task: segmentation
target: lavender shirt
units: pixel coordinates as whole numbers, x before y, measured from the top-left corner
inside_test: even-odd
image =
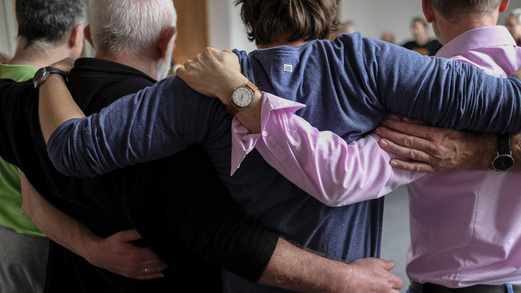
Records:
[[[407,272],[410,278],[418,282],[429,282],[455,288],[483,284],[521,283],[521,178],[518,174],[489,171],[464,170],[447,174],[421,174],[391,168],[387,162],[393,156],[377,147],[377,136],[371,135],[349,144],[337,135],[326,131],[320,132],[301,118],[291,113],[304,106],[265,93],[262,109],[262,134],[250,135],[236,119],[233,123],[233,138],[232,173],[238,167],[245,155],[255,147],[269,163],[286,177],[310,194],[324,203],[333,206],[339,206],[382,196],[400,185],[409,183],[411,228],[411,245],[407,258]],[[467,32],[447,44],[438,52],[438,56],[473,64],[482,68],[489,74],[505,78],[521,66],[521,50],[504,27],[497,26],[477,29]]]

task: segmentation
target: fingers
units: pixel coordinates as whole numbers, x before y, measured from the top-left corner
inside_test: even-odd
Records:
[[[426,139],[420,137],[422,136],[408,133],[404,133],[400,130],[396,130],[392,128],[382,127],[378,127],[374,132],[382,138],[387,139],[396,143],[404,147],[415,149],[420,149],[429,151],[431,147],[431,142]]]
[[[148,280],[165,277],[163,271],[167,268],[166,263],[165,265],[157,266],[152,266],[146,267],[139,272],[136,276],[135,279],[142,280]]]
[[[187,69],[194,61],[190,59],[188,59],[184,64],[184,68]]]
[[[179,78],[187,83],[190,83],[191,79],[190,80],[191,75],[189,74],[193,71],[189,70],[189,67],[194,64],[194,60],[190,59],[188,59],[184,64],[184,66],[179,66],[176,70],[176,74]]]
[[[138,240],[142,238],[140,234],[134,229],[130,230],[127,230],[119,232],[120,233],[121,241],[126,242],[130,242]]]
[[[179,66],[176,70],[176,75],[183,80],[185,79],[183,77],[187,76],[184,74],[186,74],[186,70],[184,66]]]
[[[194,58],[194,61],[197,63],[204,62],[205,59],[201,53],[197,54]],[[206,58],[207,54],[205,54],[205,56]],[[206,53],[206,51],[204,52]]]
[[[392,130],[385,127],[378,127],[374,132],[381,137],[380,146],[383,149],[397,154],[404,157],[415,160],[422,159],[427,159],[431,156],[429,154],[433,152],[432,146],[432,142],[422,138],[411,136],[398,132]]]
[[[379,146],[383,149],[387,151],[395,154],[402,157],[416,161],[429,162],[432,160],[432,156],[428,153],[418,149],[416,149],[420,147],[405,147],[401,145],[397,144],[392,141],[385,139],[381,139],[379,142]]]
[[[406,148],[396,144],[391,141],[383,139],[379,141],[379,146],[384,150],[395,154],[402,157],[412,159],[413,161],[397,159],[395,158],[390,161],[390,166],[397,168],[410,171],[423,172],[435,172],[431,162],[434,158],[427,153],[418,150]]]
[[[156,256],[151,259],[144,260],[139,266],[135,272],[133,278],[141,280],[147,280],[164,277],[163,271],[168,268],[168,265]]]
[[[401,289],[403,285],[403,281],[397,276],[393,274],[388,274],[389,277],[388,282],[390,283],[392,290],[397,290]],[[391,260],[377,259],[382,262],[383,262],[383,268],[388,271],[391,271],[395,266],[395,262]]]
[[[422,124],[419,124],[418,120],[412,120],[404,117],[404,121],[390,120],[386,120],[382,121],[381,125],[398,132],[405,134],[421,137],[425,136],[428,132],[429,127]]]
[[[392,167],[404,170],[411,171],[429,173],[436,173],[438,172],[432,165],[425,163],[422,162],[408,161],[396,159],[391,159],[390,164]]]
[[[397,291],[401,289],[403,286],[403,281],[397,276],[393,275],[392,279],[391,280],[391,287],[392,289]]]
[[[390,270],[394,268],[394,262],[386,260],[373,258],[368,258],[364,259],[359,259],[352,262],[353,268],[352,273],[352,281],[350,285],[351,289],[357,289],[350,291],[371,292],[380,292],[384,293],[391,292],[397,292],[403,285],[402,280],[397,276],[391,273]]]
[[[425,122],[421,120],[417,119],[410,118],[406,117],[402,117],[400,120],[404,122],[410,123],[418,125],[422,125],[426,126],[429,125]]]
[[[392,270],[395,266],[395,262],[391,260],[384,260],[385,262],[385,266],[384,266],[388,271]]]

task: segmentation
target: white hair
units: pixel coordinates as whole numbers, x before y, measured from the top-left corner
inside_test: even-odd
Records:
[[[176,25],[177,17],[173,2],[172,0],[89,0],[89,20],[92,40],[96,49],[108,54],[117,54],[123,52],[135,54],[136,56],[150,54],[150,48],[154,47],[157,42],[163,28]]]
[[[520,23],[521,25],[521,8],[517,8],[512,10],[511,10],[508,15],[507,17],[515,17],[519,25]]]

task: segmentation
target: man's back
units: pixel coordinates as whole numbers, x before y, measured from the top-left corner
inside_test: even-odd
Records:
[[[381,199],[341,208],[329,208],[310,197],[268,166],[258,154],[248,156],[234,176],[229,176],[231,143],[230,138],[230,117],[219,102],[196,94],[177,78],[164,80],[131,97],[120,99],[97,115],[78,121],[70,120],[61,125],[47,142],[51,157],[60,169],[71,174],[91,175],[145,160],[155,159],[182,150],[188,145],[203,143],[219,175],[240,207],[249,218],[306,246],[328,255],[348,261],[353,259],[378,255],[382,212]],[[470,66],[452,65],[445,61],[429,58],[383,42],[363,38],[358,34],[340,36],[334,44],[328,41],[314,41],[297,48],[284,47],[257,51],[247,57],[242,53],[243,70],[257,85],[305,103],[312,102],[306,110],[297,113],[321,127],[329,127],[348,140],[356,138],[369,131],[385,117],[386,110],[405,115],[420,116],[432,123],[494,131],[494,126],[483,120],[484,115],[462,115],[459,109],[451,109],[451,105],[461,102],[462,109],[480,107],[489,98],[495,87],[510,81],[482,81],[490,77],[476,75],[476,70]],[[234,276],[226,275],[225,283],[232,292],[258,292],[264,290],[239,282],[228,282]],[[68,147],[89,149],[96,157],[85,157],[83,152],[66,152],[61,150]],[[465,90],[469,83],[491,87],[486,91]],[[471,105],[464,101],[469,94],[480,101]],[[118,124],[118,130],[102,126],[108,124]],[[75,131],[71,141],[62,138]],[[448,76],[456,78],[459,82],[447,82]],[[309,72],[304,81],[299,79],[305,72]],[[290,78],[279,78],[286,73]],[[502,111],[513,111],[510,106]],[[418,69],[425,75],[417,75]]]
[[[22,151],[17,159],[28,178],[49,202],[79,220],[98,236],[107,237],[120,231],[134,228],[121,206],[120,200],[123,172],[117,172],[111,175],[80,180],[76,178],[65,177],[54,169],[49,161],[45,157],[45,145],[40,134],[33,134],[34,141],[28,141],[28,148]],[[47,289],[84,292],[98,291],[103,292],[135,292],[152,288],[159,291],[167,291],[175,286],[174,278],[166,270],[166,277],[155,280],[145,281],[125,278],[95,267],[79,256],[54,244],[51,248],[51,262],[48,279]],[[154,80],[135,70],[129,75],[111,75],[114,79],[110,80],[108,74],[104,76],[106,81],[103,85],[89,79],[81,81],[83,93],[85,87],[90,89],[89,93],[93,93],[104,88],[109,91],[115,78],[119,78],[119,83],[125,85],[118,89],[121,93],[113,96],[105,95],[98,100],[87,101],[91,103],[99,102],[96,106],[99,110],[103,104],[108,104],[123,94],[132,92],[140,88],[153,84]],[[35,107],[26,109],[31,122],[37,122],[36,116],[32,114],[38,109],[36,104]],[[19,139],[15,139],[15,143],[20,143],[23,139],[32,140],[30,136],[21,133]],[[64,278],[72,281],[64,282],[56,281]],[[76,80],[74,72],[71,76],[71,82]],[[12,116],[20,115],[15,109]],[[35,132],[38,128],[32,127],[30,131]],[[56,261],[61,258],[62,264]],[[145,245],[139,242],[135,245]]]
[[[517,269],[519,260],[517,256],[521,253],[519,245],[521,238],[521,200],[519,193],[521,186],[520,176],[514,173],[472,170],[463,170],[451,173],[427,175],[408,185],[410,200],[411,246],[408,253],[407,274],[415,281],[423,283],[428,282],[443,285],[447,287],[464,287],[480,284],[490,284],[521,283],[521,270]],[[521,66],[521,50],[504,27],[496,26],[471,30],[450,41],[438,52],[437,56],[472,64],[483,69],[489,74],[506,78]]]
[[[171,268],[166,270],[164,278],[146,281],[122,277],[94,266],[81,257],[55,244],[51,248],[51,257],[46,288],[52,292],[141,292],[149,290],[156,292],[169,292],[173,289],[195,292],[220,291],[219,269],[201,261],[201,259],[184,248],[184,241],[174,226],[168,226],[163,214],[159,214],[154,210],[145,208],[130,215],[124,208],[131,205],[134,198],[145,198],[150,191],[154,197],[149,198],[152,203],[163,200],[173,191],[172,177],[181,176],[186,170],[179,169],[177,173],[171,171],[181,164],[187,164],[173,158],[151,163],[151,167],[143,166],[132,167],[114,172],[106,176],[83,179],[67,177],[56,171],[46,155],[45,144],[38,127],[37,104],[30,101],[37,101],[38,92],[29,82],[23,92],[30,93],[21,104],[32,106],[25,109],[26,117],[16,108],[9,110],[15,104],[3,99],[6,103],[3,108],[19,120],[29,119],[28,129],[22,131],[14,137],[13,142],[17,146],[27,144],[24,148],[15,148],[14,155],[18,164],[35,187],[49,202],[86,225],[92,232],[101,237],[106,237],[123,230],[133,229],[137,225],[150,242],[139,241],[134,244],[139,246],[150,245],[163,250],[155,250],[156,254],[170,262]],[[87,112],[95,112],[122,96],[153,84],[155,81],[138,70],[111,62],[94,59],[79,59],[79,69],[70,75],[71,89],[80,96],[79,101]],[[194,271],[206,276],[207,282],[197,284]],[[142,180],[138,174],[146,174],[155,178],[154,182]],[[182,271],[174,267],[179,265],[184,267]],[[176,259],[179,263],[174,263],[171,259]],[[156,214],[160,218],[151,218]]]
[[[50,290],[81,291],[68,285],[78,283],[85,292],[105,290],[100,292],[140,292],[147,289],[156,292],[169,292],[174,289],[181,292],[221,292],[220,270],[216,265],[234,272],[251,281],[257,281],[269,261],[277,243],[277,236],[245,220],[225,189],[219,181],[208,159],[201,148],[193,147],[186,151],[164,159],[129,167],[101,177],[82,179],[67,177],[57,171],[48,158],[38,122],[38,90],[28,83],[18,85],[2,82],[2,109],[10,122],[0,120],[3,140],[2,156],[20,166],[34,186],[46,199],[82,222],[100,237],[106,237],[122,230],[136,228],[148,246],[170,266],[163,278],[147,281],[124,278],[94,267],[78,256],[68,251],[55,253],[65,254],[64,263],[56,264],[50,274],[51,279],[70,274],[72,282],[51,282]],[[134,68],[101,59],[82,58],[77,60],[76,65],[70,76],[70,89],[78,97],[77,101],[87,113],[95,112],[125,94],[132,93],[143,87],[153,84],[154,80]],[[23,127],[28,131],[14,133],[12,125]]]

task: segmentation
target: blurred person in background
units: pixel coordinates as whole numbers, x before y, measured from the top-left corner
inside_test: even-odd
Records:
[[[429,25],[426,20],[422,17],[416,17],[412,19],[410,28],[413,40],[407,42],[402,45],[403,47],[417,52],[423,55],[434,56],[441,47],[441,43],[437,40],[430,37],[428,27]]]

